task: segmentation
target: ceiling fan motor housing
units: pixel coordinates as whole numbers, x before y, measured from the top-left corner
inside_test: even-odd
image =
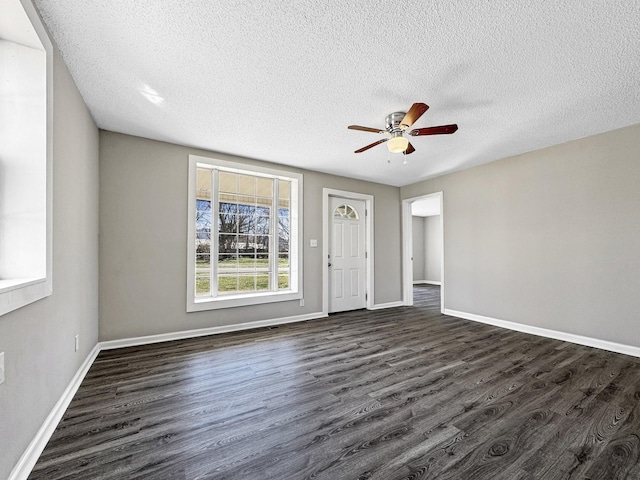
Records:
[[[389,133],[394,134],[401,133],[404,129],[400,127],[400,123],[406,115],[406,112],[395,112],[388,115],[385,120],[386,125],[386,129]]]

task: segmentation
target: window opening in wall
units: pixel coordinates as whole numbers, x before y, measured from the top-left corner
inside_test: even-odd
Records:
[[[16,309],[50,295],[52,291],[51,258],[51,213],[51,174],[52,150],[51,146],[52,86],[52,45],[38,16],[31,3],[17,0],[0,1],[0,17],[7,21],[0,22],[0,289],[0,315]]]
[[[212,303],[206,308],[215,308],[288,299],[268,296],[292,294],[299,298],[299,219],[301,176],[265,169],[258,171],[239,169],[221,161],[205,162],[201,160],[195,164],[194,181],[193,237],[194,249],[189,261],[193,266],[193,304],[204,308],[203,301]]]

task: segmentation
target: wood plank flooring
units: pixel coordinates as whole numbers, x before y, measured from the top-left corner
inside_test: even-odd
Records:
[[[419,286],[415,293],[416,306],[338,314],[326,319],[255,330],[102,352],[94,363],[29,478],[53,480],[58,479],[379,479],[496,480],[640,479],[640,359],[497,328],[443,315],[439,311],[439,287]]]

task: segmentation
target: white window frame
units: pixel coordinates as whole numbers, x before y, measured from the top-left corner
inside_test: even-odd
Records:
[[[297,173],[196,155],[189,155],[188,192],[187,275],[187,312],[193,312],[257,304],[298,300],[303,298],[302,272],[303,252],[303,234],[302,223],[303,201],[303,175]],[[195,266],[196,250],[196,171],[199,166],[207,168],[219,168],[230,172],[251,175],[260,174],[292,181],[291,192],[290,223],[290,289],[280,291],[252,292],[209,297],[196,296]],[[217,243],[217,239],[212,239],[212,245]],[[214,190],[212,197],[216,196],[218,192]],[[214,252],[212,248],[212,266]],[[215,213],[212,207],[212,218]]]
[[[38,246],[37,261],[25,258],[29,253],[21,243],[9,237],[3,237],[3,250],[0,261],[11,262],[10,273],[3,274],[0,278],[0,316],[46,297],[52,294],[52,165],[53,151],[52,147],[53,103],[53,47],[36,10],[29,0],[13,0],[2,4],[2,21],[0,25],[3,40],[42,51],[44,62],[42,73],[42,80],[44,88],[43,109],[37,112],[38,120],[34,122],[27,114],[22,120],[13,118],[12,122],[23,122],[25,130],[37,136],[23,139],[19,147],[21,156],[29,159],[30,166],[26,174],[11,177],[12,186],[26,189],[38,185],[36,195],[41,199],[30,206],[29,221],[35,222],[40,240],[35,242]],[[12,229],[12,212],[2,219],[2,228]],[[21,199],[4,198],[11,212],[21,209],[21,204],[17,209],[10,206],[11,202],[20,203]],[[30,182],[28,177],[36,172],[41,179],[37,182]],[[22,236],[22,218],[16,218],[16,227]],[[34,130],[34,124],[42,126]]]

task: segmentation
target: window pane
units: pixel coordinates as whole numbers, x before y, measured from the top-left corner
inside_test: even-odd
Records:
[[[255,224],[255,228],[254,230],[256,234],[263,234],[268,235],[270,232],[270,217],[257,216],[254,220]]]
[[[266,235],[259,235],[255,237],[255,245],[256,251],[259,255],[260,253],[265,254],[269,252],[270,244],[270,236]]]
[[[211,176],[212,170],[208,169],[204,169],[198,168],[196,171],[196,199],[201,200],[211,200]]]
[[[284,290],[289,289],[289,275],[287,274],[279,274],[278,277],[278,289],[280,290]]]
[[[198,271],[198,268],[196,271],[196,295],[199,296],[210,295],[210,276],[208,271]]]
[[[283,180],[278,180],[279,196],[278,194],[279,199],[284,200],[289,200],[291,196],[291,188],[290,184],[291,182]]]
[[[237,213],[237,204],[234,202],[228,199],[224,199],[224,201],[221,197],[219,200],[218,209],[220,213],[227,214],[233,214]]]
[[[239,255],[239,269],[240,273],[252,273],[255,271],[256,261],[255,255]]]
[[[207,254],[210,253],[210,240],[206,239],[196,239],[196,243],[195,246],[196,250],[196,254],[200,254],[205,253]]]
[[[237,174],[221,171],[219,173],[219,191],[222,192],[237,193]]]
[[[211,234],[211,229],[207,227],[201,227],[203,228],[198,228],[196,232],[196,239],[201,241],[204,242],[210,242]]]
[[[209,253],[196,253],[196,271],[201,268],[205,268],[209,269],[210,267],[210,257]]]
[[[198,198],[196,200],[196,211],[199,212],[210,212],[211,210],[211,201],[209,200],[205,200]]]
[[[256,290],[259,291],[263,291],[270,290],[270,287],[269,282],[270,276],[268,275],[257,275],[256,278]]]
[[[254,216],[256,208],[254,203],[256,198],[252,197],[251,197],[250,201],[242,203],[239,203],[237,207],[238,211],[238,214],[250,216]]]
[[[255,217],[252,215],[238,215],[237,219],[238,221],[238,232],[242,234],[243,233],[255,233]]]
[[[256,283],[256,275],[238,275],[238,291],[256,291],[255,281]]]
[[[338,218],[353,219],[357,220],[358,216],[357,211],[352,207],[350,205],[342,204],[335,209],[333,217]]]
[[[196,238],[202,239],[206,239],[210,238],[211,220],[211,202],[197,199],[196,202]]]
[[[286,209],[288,210],[290,206],[290,202],[287,200],[279,200],[278,203],[278,207],[281,208]]]
[[[288,271],[290,265],[289,260],[289,254],[281,254],[279,255],[278,266],[279,270],[286,270]]]
[[[222,254],[218,256],[218,274],[236,274],[238,267],[238,254]]]
[[[289,252],[289,247],[290,225],[289,210],[284,208],[279,208],[278,225],[278,248],[280,252]]]
[[[257,207],[260,207],[270,209],[273,203],[273,199],[269,197],[255,197],[255,203]]]
[[[261,273],[268,273],[271,269],[270,259],[269,255],[260,255],[256,257],[256,270]]]
[[[228,214],[218,213],[218,233],[237,233],[237,216],[233,214]]]
[[[259,196],[273,198],[273,186],[274,180],[270,178],[263,178],[259,177],[257,180],[257,190],[256,194]]]
[[[238,291],[237,284],[237,275],[230,276],[232,275],[218,275],[217,280],[218,278],[218,293],[222,294],[229,293],[234,293]]]
[[[247,175],[238,175],[238,193],[242,195],[248,195],[255,196],[256,190],[255,186],[256,184],[256,177]]]
[[[219,234],[218,253],[236,253],[237,251],[238,238],[236,235],[224,234]]]
[[[270,215],[271,210],[270,206],[265,206],[258,204],[256,207],[256,213],[258,216],[269,217]]]
[[[239,235],[237,242],[237,249],[239,253],[254,253],[255,249],[255,237],[251,235]]]
[[[238,202],[238,196],[234,194],[225,193],[221,193],[218,195],[219,207],[219,211],[224,212],[231,213],[235,213],[235,207]]]

